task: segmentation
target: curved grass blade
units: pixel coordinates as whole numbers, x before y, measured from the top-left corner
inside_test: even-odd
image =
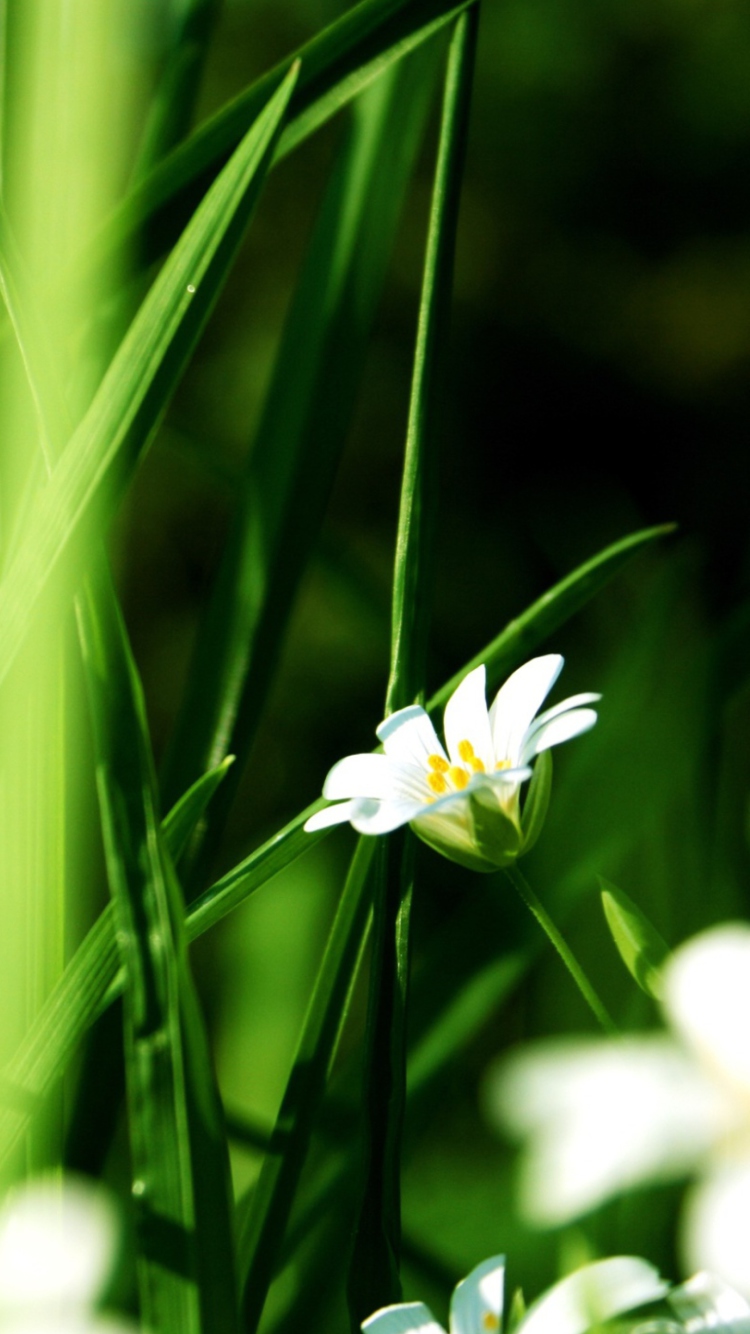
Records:
[[[477,7],[471,7],[457,20],[451,42],[445,80],[441,126],[426,249],[412,380],[394,569],[390,674],[386,702],[386,715],[422,697],[431,599],[431,577],[437,494],[436,390],[449,313],[455,241],[476,44]],[[347,1286],[352,1322],[356,1326],[374,1310],[401,1300],[400,1249],[401,1240],[400,1151],[406,1092],[406,1012],[409,966],[409,935],[414,853],[412,831],[406,830],[379,841],[365,1067],[364,1177]]]
[[[127,973],[125,993],[125,1058],[130,1149],[138,1240],[137,1262],[143,1321],[153,1329],[239,1334],[231,1218],[228,1152],[204,1028],[187,960],[182,901],[171,858],[156,817],[156,785],[140,684],[122,627],[102,624],[102,606],[114,612],[115,602],[90,595],[89,586],[77,601],[81,639],[89,661],[88,674],[106,864],[114,906],[118,943]]]
[[[240,757],[236,770],[211,810],[207,844],[194,879],[209,861],[236,790],[271,685],[288,618],[314,542],[319,532],[346,436],[402,204],[422,136],[433,88],[433,51],[427,49],[390,72],[357,103],[351,127],[337,158],[292,302],[257,437],[249,457],[221,566],[198,638],[187,689],[165,765],[163,788],[166,803],[229,749]]]
[[[456,4],[456,0],[363,0],[266,74],[205,123],[163,162],[128,196],[93,245],[95,263],[123,247],[129,250],[138,236],[144,264],[152,262],[174,243],[176,233],[283,77],[295,59],[301,62],[301,75],[290,106],[289,122],[275,152],[278,160],[353,99],[389,67],[436,35],[459,14],[469,0]]]
[[[16,1091],[11,1123],[0,1117],[0,1143],[14,1142],[16,1117],[22,1117],[21,1131],[29,1112],[61,1076],[84,1033],[104,1007],[122,993],[123,977],[117,978],[118,957],[111,916],[105,911],[86,937],[5,1074],[7,1087]],[[472,665],[486,661],[490,678],[497,682],[502,674],[518,664],[527,652],[601,590],[631,557],[673,528],[669,526],[639,531],[609,547],[565,577],[495,639],[489,647],[435,694],[427,707],[437,712]],[[331,831],[326,829],[313,835],[304,833],[304,823],[326,803],[318,799],[199,896],[187,911],[186,934],[190,942],[213,927],[262,886]],[[534,628],[534,607],[543,618],[544,628]],[[492,655],[496,649],[502,667],[498,670]]]
[[[489,690],[503,680],[513,667],[524,661],[539,644],[580,609],[640,550],[658,539],[674,532],[677,525],[668,523],[637,531],[612,544],[572,572],[536,601],[520,616],[511,621],[496,638],[475,656],[431,697],[426,707],[429,713],[443,708],[463,678],[478,665],[486,664]]]
[[[257,1327],[281,1249],[288,1218],[346,1013],[346,1005],[367,935],[371,904],[369,873],[375,849],[374,840],[359,839],[304,1022],[294,1062],[258,1181],[239,1213],[238,1260],[244,1290],[243,1311],[245,1334],[251,1334]]]
[[[71,438],[30,515],[24,536],[0,586],[0,682],[6,676],[49,584],[73,586],[84,559],[86,529],[94,523],[96,509],[122,487],[156,427],[170,395],[210,313],[238,247],[262,183],[297,74],[296,66],[285,79],[201,204],[151,288],[112,361],[87,414]]]

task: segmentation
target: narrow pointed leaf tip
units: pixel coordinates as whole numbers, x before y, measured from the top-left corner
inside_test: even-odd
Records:
[[[663,995],[662,970],[669,956],[669,947],[641,910],[626,894],[604,878],[600,877],[602,905],[607,923],[619,953],[629,971],[641,989],[653,998],[659,1000]]]
[[[308,833],[348,821],[360,834],[385,834],[407,823],[424,842],[455,862],[476,871],[490,872],[509,865],[532,846],[540,834],[549,801],[551,778],[549,749],[586,731],[597,721],[594,705],[601,696],[589,692],[573,696],[539,714],[539,710],[564,665],[560,654],[547,654],[530,660],[510,675],[488,711],[485,695],[486,669],[479,664],[462,679],[444,706],[444,745],[425,710],[416,704],[396,711],[380,724],[376,731],[385,753],[345,757],[331,769],[323,786],[324,797],[339,803],[314,813],[303,826]],[[522,811],[521,785],[531,777],[532,783]]]

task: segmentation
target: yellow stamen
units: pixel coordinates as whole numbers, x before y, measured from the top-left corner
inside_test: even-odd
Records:
[[[482,773],[485,772],[485,766],[482,760],[478,757],[474,756],[469,761],[470,766],[473,771]]]
[[[470,762],[474,757],[474,749],[472,743],[467,739],[462,739],[458,745],[458,752],[461,758],[465,762]]]
[[[512,767],[510,759],[504,759],[496,763],[496,770],[503,770],[508,769]]]
[[[449,770],[449,776],[456,788],[462,790],[467,787],[469,780],[469,775],[466,770],[458,766],[451,766]]]
[[[428,755],[428,764],[430,768],[438,774],[443,774],[448,772],[449,766],[447,761],[441,756],[436,754]]]
[[[448,789],[448,785],[445,777],[439,772],[432,772],[428,774],[428,784],[433,791],[438,794],[444,794]]]
[[[489,1332],[498,1330],[500,1325],[498,1316],[494,1312],[488,1311],[482,1315],[482,1319],[481,1321],[483,1329]]]

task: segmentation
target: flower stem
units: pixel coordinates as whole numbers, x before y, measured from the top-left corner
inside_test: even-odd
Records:
[[[523,901],[539,923],[564,963],[594,1015],[604,1031],[611,1035],[617,1034],[617,1027],[574,954],[522,873],[515,864],[505,868],[505,873]]]

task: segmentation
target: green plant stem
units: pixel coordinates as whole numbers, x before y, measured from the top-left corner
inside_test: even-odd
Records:
[[[617,1027],[569,946],[524,876],[515,864],[505,869],[505,874],[512,884],[525,904],[539,923],[564,963],[599,1024],[608,1035],[616,1035],[618,1031]]]

